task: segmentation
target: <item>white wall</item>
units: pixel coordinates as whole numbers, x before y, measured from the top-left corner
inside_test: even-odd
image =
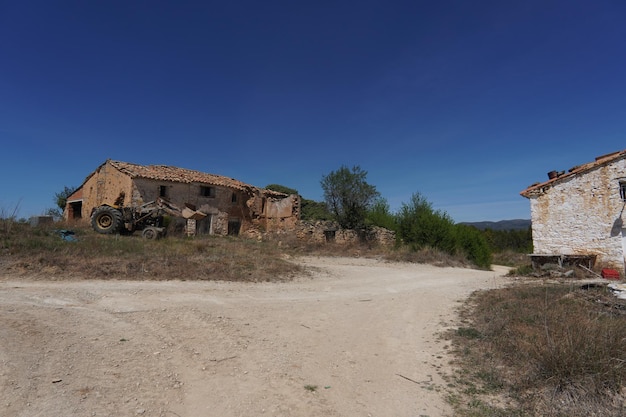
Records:
[[[620,269],[624,267],[622,244],[622,233],[620,224],[622,220],[624,203],[620,196],[620,179],[626,180],[626,159],[621,159],[610,164],[597,167],[586,173],[562,179],[551,187],[546,189],[544,194],[530,197],[534,251],[535,254],[598,254],[597,262]]]

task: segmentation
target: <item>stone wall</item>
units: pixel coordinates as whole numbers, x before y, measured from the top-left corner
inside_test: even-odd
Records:
[[[300,240],[316,243],[332,243],[343,244],[372,243],[390,247],[395,244],[395,233],[387,229],[376,227],[367,230],[361,231],[346,229],[341,229],[337,223],[329,221],[319,221],[315,222],[301,221],[296,226],[295,231],[296,237]]]
[[[260,197],[264,199],[264,210],[259,214],[258,221],[259,228],[267,232],[284,231],[291,231],[295,229],[300,217],[300,197],[294,194],[284,198],[266,197]]]
[[[593,169],[581,175],[576,175],[566,178],[546,189],[541,194],[530,197],[534,251],[535,254],[597,255],[597,263],[624,270],[624,252],[622,245],[624,203],[620,195],[620,180],[626,178],[626,160],[622,159]]]
[[[112,204],[119,198],[121,193],[124,197],[123,204],[130,205],[132,196],[132,181],[128,176],[121,173],[116,169],[107,164],[104,164],[90,176],[82,186],[82,195],[81,218],[88,222],[93,210],[103,204]]]

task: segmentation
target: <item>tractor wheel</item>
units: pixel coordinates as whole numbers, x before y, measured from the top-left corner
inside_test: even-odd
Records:
[[[146,227],[142,232],[142,237],[149,240],[155,240],[159,238],[159,230],[153,227]]]
[[[123,221],[121,212],[113,207],[107,206],[101,206],[96,208],[91,217],[91,225],[96,232],[104,234],[112,234],[120,232]]]

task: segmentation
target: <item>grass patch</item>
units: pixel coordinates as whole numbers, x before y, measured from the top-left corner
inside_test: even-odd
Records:
[[[469,339],[477,339],[481,338],[481,333],[477,330],[475,328],[469,327],[459,327],[456,332],[458,336],[463,337]]]
[[[4,270],[16,276],[38,279],[118,279],[165,280],[169,279],[247,281],[253,282],[287,280],[304,272],[301,267],[285,259],[284,251],[270,243],[238,238],[208,236],[195,238],[173,237],[157,240],[147,240],[138,235],[127,236],[101,235],[89,229],[74,229],[76,242],[67,242],[52,228],[32,228],[27,225],[16,223],[9,232],[0,232],[0,264]]]
[[[457,393],[451,397],[458,416],[489,416],[500,415],[578,417],[594,415],[611,417],[624,416],[624,385],[626,381],[626,302],[616,298],[603,286],[591,287],[574,286],[570,284],[537,286],[523,285],[474,293],[462,311],[463,326],[449,333],[455,347],[457,371],[454,376],[452,385]]]
[[[407,247],[400,247],[389,253],[386,257],[388,260],[400,262],[407,262],[425,264],[429,264],[441,267],[475,267],[468,259],[461,254],[452,255],[446,252],[434,248],[426,247],[416,250],[411,249]]]

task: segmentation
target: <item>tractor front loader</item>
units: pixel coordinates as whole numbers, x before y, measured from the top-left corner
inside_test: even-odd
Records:
[[[141,229],[143,238],[152,239],[157,239],[165,234],[165,230],[163,216],[166,214],[176,217],[199,220],[207,216],[206,214],[186,207],[182,210],[167,200],[161,197],[155,200],[136,207],[114,206],[105,204],[94,209],[91,216],[91,223],[92,227],[96,232],[104,234],[130,234]]]

